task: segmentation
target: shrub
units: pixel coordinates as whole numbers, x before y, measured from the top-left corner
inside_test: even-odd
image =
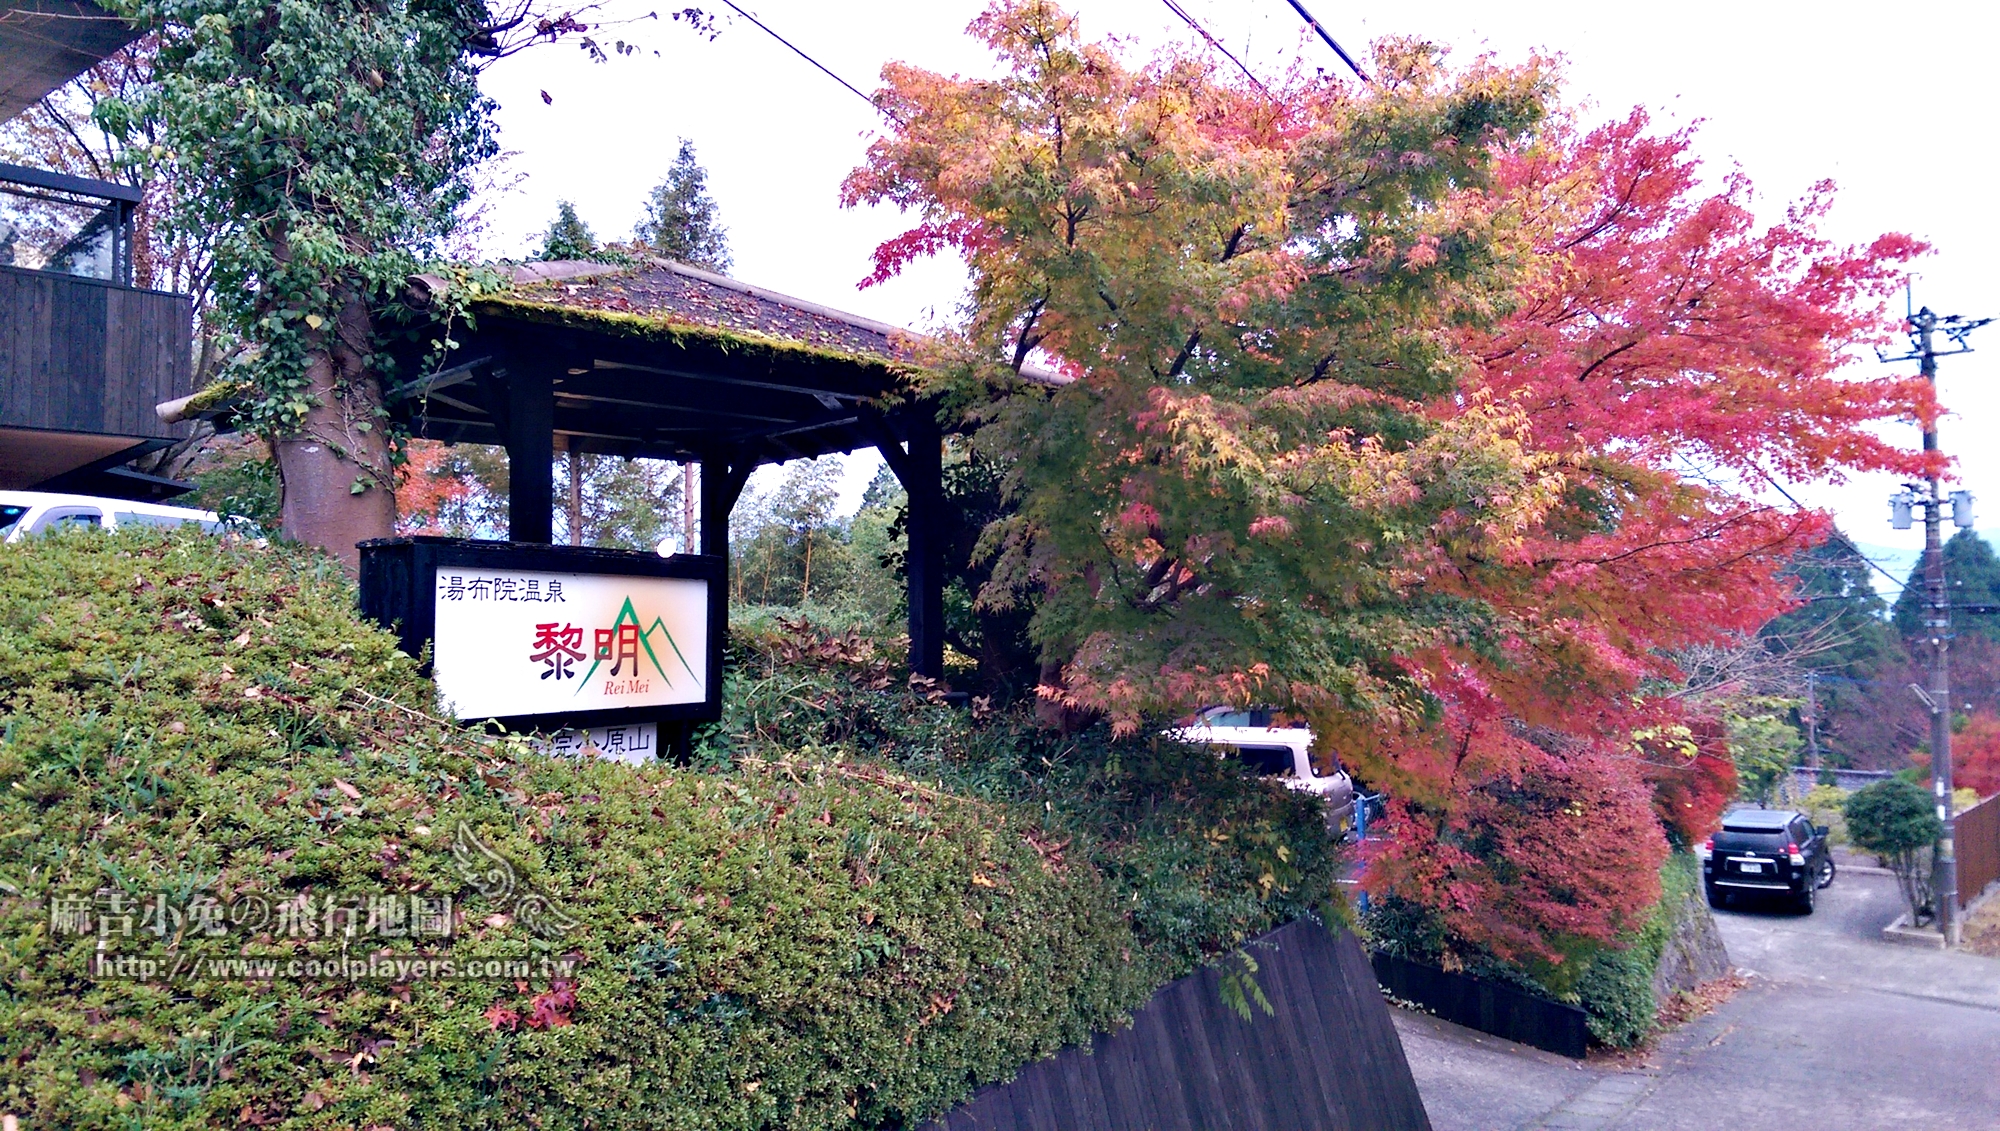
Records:
[[[1924,922],[1931,914],[1935,903],[1930,881],[1931,857],[1943,829],[1930,796],[1922,787],[1901,778],[1888,778],[1853,792],[1842,806],[1849,836],[1858,848],[1877,854],[1896,876],[1914,925]]]
[[[1503,982],[1553,1000],[1578,1006],[1586,1011],[1586,1023],[1593,1040],[1608,1047],[1625,1048],[1637,1045],[1656,1029],[1658,1005],[1651,985],[1680,908],[1688,905],[1698,885],[1698,867],[1691,853],[1675,852],[1661,869],[1662,898],[1650,911],[1644,924],[1612,945],[1599,945],[1573,955],[1578,971],[1562,983],[1535,977],[1520,967],[1449,936],[1436,913],[1410,901],[1392,898],[1373,902],[1362,920],[1371,946],[1395,955],[1460,970],[1476,977]]]
[[[1833,845],[1847,845],[1849,841],[1845,823],[1844,808],[1849,792],[1832,783],[1822,783],[1814,786],[1799,804],[1799,808],[1816,825],[1822,825],[1828,828],[1828,842]]]
[[[1016,769],[981,769],[950,748],[965,716],[894,688],[874,691],[895,733],[939,736],[928,754],[946,776],[851,758],[854,744],[709,744],[720,772],[544,759],[519,738],[482,735],[431,717],[434,690],[388,636],[354,618],[352,589],[326,559],[183,534],[120,531],[0,548],[0,1107],[36,1127],[887,1127],[914,1124],[978,1087],[1111,1023],[1192,964],[1327,897],[1331,872],[1293,844],[1300,804],[1203,758],[1138,775],[1108,765],[1124,754],[1105,744],[1089,757],[1020,748]],[[240,979],[194,965],[175,978],[116,979],[94,964],[99,938],[60,932],[59,901],[81,896],[99,914],[138,909],[159,892],[286,906],[382,891],[451,899],[459,914],[453,934],[348,950],[537,963],[527,978]],[[336,942],[243,925],[216,939],[164,916],[156,939],[141,911],[106,947],[169,959],[337,957]],[[1059,817],[1069,798],[1134,814],[1111,837],[1081,839]],[[1098,784],[1074,793],[1017,779],[1034,758]]]

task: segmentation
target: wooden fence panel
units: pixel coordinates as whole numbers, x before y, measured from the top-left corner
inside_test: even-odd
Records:
[[[1353,935],[1301,920],[1264,936],[1246,947],[1259,965],[1255,978],[1275,1011],[1268,1016],[1254,1006],[1248,1022],[1224,1005],[1218,970],[1206,970],[1166,986],[1133,1015],[1131,1027],[1097,1037],[1088,1048],[1074,1047],[1027,1068],[1011,1083],[990,1087],[928,1126],[927,1131],[1391,1131],[1428,1131],[1429,1123],[1368,958]]]
[[[167,426],[158,419],[155,405],[191,393],[191,300],[186,296],[129,288],[99,280],[0,266],[0,426],[118,435],[140,438],[174,438],[186,433],[186,426]]]
[[[1954,848],[1958,871],[1958,890],[1961,907],[1968,906],[1991,884],[2000,880],[2000,794],[1957,816]]]

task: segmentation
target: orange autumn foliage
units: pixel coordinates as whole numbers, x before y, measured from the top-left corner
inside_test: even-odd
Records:
[[[1555,963],[1634,928],[1654,901],[1668,844],[1707,832],[1734,784],[1718,729],[1675,697],[1677,650],[1740,640],[1793,603],[1783,565],[1827,533],[1825,515],[1767,501],[1764,482],[1882,469],[1916,474],[1930,465],[1879,440],[1874,426],[1936,411],[1920,381],[1843,376],[1851,352],[1888,330],[1882,303],[1921,244],[1900,235],[1841,249],[1816,233],[1831,194],[1823,185],[1774,225],[1757,225],[1740,175],[1704,185],[1685,133],[1653,134],[1643,113],[1587,131],[1552,109],[1552,82],[1538,64],[1452,68],[1426,43],[1378,44],[1372,87],[1297,73],[1254,87],[1200,55],[1174,52],[1134,67],[1045,0],[1000,0],[971,28],[1002,60],[1000,80],[972,80],[891,64],[880,99],[898,120],[846,183],[847,200],[910,208],[918,223],[877,250],[876,281],[924,254],[960,253],[973,273],[972,317],[954,348],[938,350],[939,387],[983,426],[976,442],[1005,467],[1015,512],[987,532],[995,576],[980,600],[1034,605],[1033,636],[1062,672],[1042,693],[1126,727],[1218,701],[1272,704],[1308,717],[1322,744],[1395,797],[1390,840],[1368,861],[1367,885],[1435,910],[1458,936],[1520,963]],[[1075,379],[1051,391],[1015,379],[1029,361]]]
[[[442,534],[441,518],[451,508],[467,499],[475,490],[475,484],[447,467],[449,449],[439,441],[416,439],[406,442],[403,464],[398,468],[396,495],[399,532],[407,534]]]

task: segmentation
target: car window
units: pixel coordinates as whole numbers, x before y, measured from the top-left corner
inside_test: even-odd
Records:
[[[1253,726],[1252,712],[1246,710],[1216,709],[1205,714],[1204,720],[1208,726],[1216,728],[1236,728]]]
[[[1791,835],[1783,828],[1733,826],[1726,823],[1721,832],[1716,835],[1714,842],[1717,849],[1726,851],[1735,850],[1759,852],[1774,852],[1782,849]]]
[[[24,516],[32,509],[28,505],[0,504],[0,540],[11,534]]]
[[[102,518],[101,513],[93,509],[78,508],[52,514],[40,521],[37,531],[43,533],[100,527]]]
[[[1236,757],[1255,773],[1265,776],[1290,776],[1294,769],[1293,751],[1287,746],[1255,746],[1245,745],[1237,748]]]
[[[191,516],[184,517],[141,512],[116,512],[115,517],[118,526],[130,526],[161,527],[171,529],[176,529],[183,525],[201,521]]]

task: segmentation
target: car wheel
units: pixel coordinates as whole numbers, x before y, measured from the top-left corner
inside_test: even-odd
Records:
[[[1805,887],[1803,893],[1796,897],[1795,907],[1801,914],[1810,915],[1815,911],[1816,903],[1817,884],[1809,883]]]
[[[1726,908],[1728,901],[1728,894],[1709,884],[1706,888],[1707,902],[1711,908],[1719,909]]]
[[[1836,867],[1830,856],[1823,860],[1817,878],[1817,887],[1826,888],[1834,881],[1836,873]]]

